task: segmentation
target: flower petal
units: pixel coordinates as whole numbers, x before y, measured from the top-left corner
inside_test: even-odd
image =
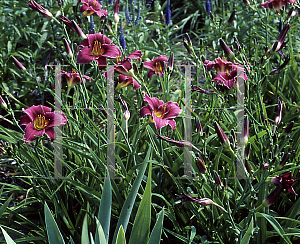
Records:
[[[143,107],[142,107],[139,112],[141,117],[144,117],[146,115],[151,114],[151,109],[147,106]]]
[[[169,101],[164,105],[166,105],[166,109],[167,113],[165,115],[164,113],[164,118],[174,118],[179,115],[182,111],[182,109],[180,109],[178,104],[174,102]]]
[[[103,52],[102,57],[112,58],[116,58],[117,56],[121,56],[121,51],[116,45],[112,44],[103,44],[102,47],[104,50],[104,54]]]
[[[50,139],[52,141],[55,139],[57,134],[54,128],[52,127],[48,128],[45,130],[45,133]]]
[[[102,57],[99,57],[97,60],[99,69],[105,69],[107,65],[107,63],[106,58]]]
[[[36,135],[37,136],[43,136],[44,132],[45,134],[45,129],[39,130],[34,129],[34,123],[32,122],[30,122],[26,127],[24,131],[24,140],[27,142],[31,142],[37,139]]]
[[[152,113],[152,117],[156,127],[156,129],[159,129],[166,126],[167,125],[168,125],[169,120],[166,119],[162,119],[157,117],[153,111]]]
[[[45,106],[39,105],[37,106],[32,106],[28,108],[25,110],[23,110],[23,113],[27,114],[31,120],[31,121],[35,121],[34,120],[39,114],[43,115],[44,113],[52,111],[51,110],[51,108]]]
[[[26,115],[21,116],[20,119],[20,125],[26,125],[30,123],[31,122],[33,122],[28,115],[24,114]]]
[[[99,57],[94,56],[90,54],[91,52],[91,48],[87,47],[84,47],[79,53],[77,56],[77,63],[87,64],[97,59]]]
[[[155,97],[151,98],[144,92],[143,91],[144,95],[144,101],[148,102],[148,106],[153,110],[155,109],[153,108],[158,108],[159,106],[164,104],[164,102]]]
[[[176,124],[175,120],[173,118],[172,120],[168,120],[168,124],[172,127],[172,133],[174,131]]]

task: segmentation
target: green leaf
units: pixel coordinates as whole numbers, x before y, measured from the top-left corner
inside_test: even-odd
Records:
[[[111,184],[109,176],[105,178],[103,187],[103,191],[102,195],[99,209],[98,214],[98,218],[103,229],[104,235],[105,235],[106,243],[108,243],[109,237],[110,224],[111,216],[112,193],[111,188]],[[95,239],[95,243],[97,244],[101,243],[99,242],[98,227],[96,230]]]
[[[84,218],[82,228],[81,243],[83,244],[87,244],[91,243],[89,241],[88,226],[88,213],[86,213]]]
[[[108,243],[106,240],[104,232],[102,227],[98,219],[95,217],[96,219],[97,229],[98,237],[97,237],[100,244],[104,244]]]
[[[9,204],[11,200],[13,195],[11,195],[1,207],[0,210],[0,220],[2,216]]]
[[[118,232],[116,244],[126,244],[125,234],[123,228],[123,226],[121,225]]]
[[[12,45],[11,41],[8,41],[7,46],[7,51],[8,49],[7,54],[8,58],[9,57],[11,53],[12,49]]]
[[[61,233],[58,228],[57,224],[54,219],[46,202],[45,201],[44,209],[45,219],[47,234],[49,242],[49,244],[65,244]]]
[[[257,217],[264,217],[273,227],[279,235],[283,238],[285,242],[291,244],[291,242],[285,235],[285,233],[282,227],[274,217],[267,214],[261,213],[255,213]]]
[[[158,213],[158,217],[155,225],[152,231],[149,239],[148,244],[159,244],[161,239],[162,230],[163,226],[164,213],[164,209],[163,209]]]
[[[139,207],[135,218],[132,230],[130,237],[129,244],[134,244],[138,243],[140,244],[147,243],[149,238],[150,229],[151,217],[151,181],[152,163],[150,163],[149,166],[149,170],[147,182],[145,190]]]
[[[147,165],[145,162],[141,167],[141,168],[136,179],[135,180],[131,191],[126,199],[121,211],[120,215],[114,235],[113,242],[111,243],[115,243],[117,235],[117,232],[121,225],[123,226],[124,232],[126,232],[127,227],[132,210],[137,194],[139,188],[146,169]]]
[[[5,240],[7,244],[16,244],[12,239],[2,227],[0,227],[4,236]]]
[[[253,229],[254,231],[253,224],[253,218],[252,216],[250,224],[248,228],[241,241],[241,244],[248,244],[252,235],[253,235]]]

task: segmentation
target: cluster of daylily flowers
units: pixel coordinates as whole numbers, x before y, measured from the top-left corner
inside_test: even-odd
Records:
[[[76,62],[82,64],[88,64],[94,61],[97,62],[99,70],[107,69],[108,59],[116,59],[113,68],[104,72],[103,75],[106,79],[113,72],[119,75],[115,88],[117,89],[132,85],[134,90],[138,90],[141,86],[134,72],[132,60],[137,60],[141,63],[142,53],[140,50],[136,50],[127,57],[122,58],[122,52],[118,46],[112,43],[110,39],[101,33],[93,33],[85,35],[78,25],[64,16],[60,16],[59,20],[63,22],[68,28],[75,32],[83,39],[79,46],[80,50],[76,58]],[[55,131],[53,127],[66,124],[67,120],[66,116],[60,112],[51,112],[51,108],[40,105],[23,110],[24,115],[21,117],[20,125],[26,125],[24,133],[24,141],[31,142],[46,134],[51,140],[55,139]],[[229,61],[226,61],[224,57],[219,57],[212,61],[202,58],[203,63],[207,71],[215,70],[216,74],[212,81],[216,83],[216,89],[223,91],[233,88],[237,83],[237,78],[241,77],[246,81],[248,81],[246,70],[250,73],[249,63],[243,59],[244,67],[239,69],[243,72],[238,73],[238,67],[242,67],[240,61],[236,58],[234,53],[221,38],[220,45]],[[157,130],[168,125],[174,130],[176,125],[175,119],[182,111],[177,103],[169,101],[165,103],[161,100],[155,97],[150,97],[143,91],[144,100],[148,104],[141,108],[139,112],[141,117],[150,115],[150,120],[154,123]],[[296,194],[291,185],[298,180],[293,180],[291,172],[273,178],[272,183],[278,187],[265,199],[264,206],[272,204],[282,191],[285,189],[294,194]],[[148,69],[147,77],[150,78],[154,75],[163,76],[166,67],[172,67],[174,62],[173,54],[168,58],[164,54],[152,60],[143,62],[143,66]],[[289,58],[283,54],[282,49],[286,46],[287,42],[285,38],[291,26],[289,23],[286,23],[280,33],[276,41],[264,56],[277,52],[285,58],[284,62],[279,68],[272,70],[270,74],[275,74],[289,62]],[[108,15],[107,11],[102,9],[101,4],[95,0],[79,0],[78,3],[82,3],[80,10],[83,17],[90,16],[95,14],[102,19]],[[91,77],[78,73],[74,70],[70,73],[61,70],[61,75],[67,80],[67,84],[70,90],[83,79],[91,81]],[[280,14],[280,9],[288,4],[296,4],[295,0],[271,0],[260,5],[264,8],[276,8],[276,13]],[[220,126],[216,121],[214,124],[217,135],[224,148],[231,150],[230,142]],[[156,134],[157,138],[167,141],[179,147],[192,147],[200,153],[202,152],[187,141],[176,141],[170,138]],[[198,203],[203,206],[212,205],[218,205],[209,199],[197,199],[185,194],[179,197],[185,201],[190,201]],[[50,18],[54,18],[52,14],[33,0],[26,5],[39,12],[45,17]],[[249,129],[249,121],[247,117],[245,120],[245,127],[244,142],[246,158],[249,154],[250,148],[248,143]],[[283,102],[278,99],[278,115],[275,120],[274,133],[277,125],[281,122]],[[206,168],[200,154],[196,161],[200,172],[205,174]],[[118,10],[119,12],[119,0],[114,3],[114,22],[117,24],[119,20]],[[127,124],[130,114],[126,102],[119,97],[125,110],[124,117]],[[213,90],[205,90],[200,87],[192,86],[192,90],[207,94],[215,94]],[[67,54],[73,61],[73,54],[67,40],[64,38],[64,43]],[[192,44],[188,36],[184,40],[184,44],[188,52],[191,54]],[[11,57],[19,69],[25,72],[26,68],[15,58]],[[220,178],[216,172],[214,172],[215,181],[218,186],[222,185]],[[196,119],[197,130],[202,132],[200,121]],[[294,10],[288,15],[291,17],[297,13],[298,9]],[[210,10],[210,3],[206,2],[206,8]],[[249,4],[247,0],[244,3]],[[170,5],[170,1],[166,2]]]

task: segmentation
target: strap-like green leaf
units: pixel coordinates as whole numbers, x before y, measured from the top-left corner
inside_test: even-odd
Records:
[[[7,244],[16,244],[12,239],[2,227],[0,227],[4,236],[5,240]]]
[[[111,188],[111,182],[109,176],[105,178],[104,183],[102,196],[98,213],[98,219],[103,229],[104,235],[105,235],[106,243],[108,243],[109,237],[110,224],[111,216],[112,193]],[[97,227],[96,231],[95,240],[95,244],[100,244],[99,240],[98,229]]]
[[[122,225],[121,225],[118,232],[116,244],[126,244],[125,234],[123,229]]]
[[[50,244],[65,244],[61,232],[60,232],[56,222],[55,221],[46,202],[45,201],[44,210],[46,227],[49,243]]]
[[[164,209],[163,209],[158,213],[158,217],[155,225],[152,231],[149,239],[148,244],[159,244],[161,239],[162,230],[163,226],[164,213]]]
[[[145,190],[139,207],[135,218],[134,223],[130,237],[129,244],[134,244],[138,243],[140,244],[147,243],[149,238],[150,229],[151,217],[151,179],[152,163],[150,163],[149,166],[149,170],[147,182]]]

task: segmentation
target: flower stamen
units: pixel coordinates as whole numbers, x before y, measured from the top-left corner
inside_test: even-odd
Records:
[[[49,123],[50,119],[46,120],[44,115],[43,117],[41,114],[39,114],[34,121],[34,128],[39,131],[40,130],[44,129]]]

